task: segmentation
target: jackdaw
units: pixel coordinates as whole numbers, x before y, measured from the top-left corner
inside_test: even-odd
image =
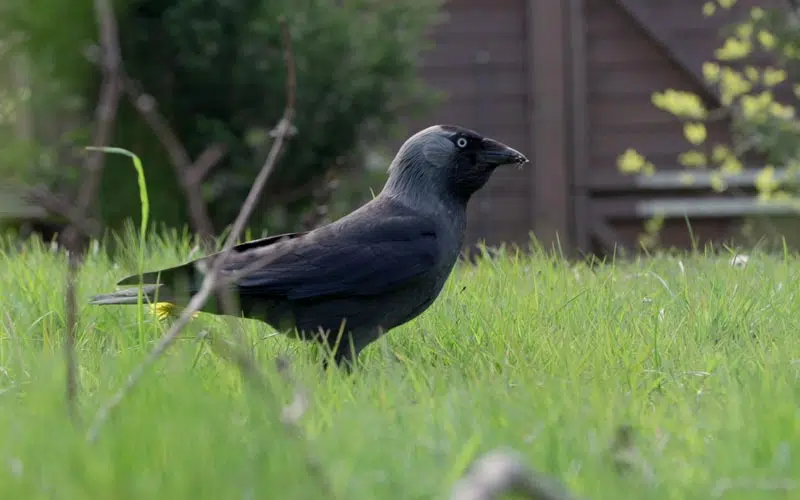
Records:
[[[406,140],[391,163],[388,179],[378,196],[343,218],[310,231],[278,235],[247,242],[234,247],[221,271],[220,278],[228,277],[241,316],[266,322],[277,330],[326,344],[338,366],[351,364],[365,347],[393,328],[408,322],[426,310],[440,293],[458,258],[464,242],[467,204],[473,194],[487,182],[496,167],[503,165],[522,165],[529,162],[524,155],[506,145],[468,129],[451,125],[435,125],[418,132]],[[184,306],[199,287],[217,253],[176,267],[143,274],[143,293],[148,301]],[[92,297],[92,304],[137,304],[138,287]],[[202,311],[217,314],[224,313],[214,300],[210,300]],[[117,285],[139,285],[140,275],[121,279]]]

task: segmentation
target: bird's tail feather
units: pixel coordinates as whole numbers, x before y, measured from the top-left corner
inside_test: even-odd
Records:
[[[131,304],[138,304],[139,287],[134,288],[128,288],[111,293],[95,295],[91,299],[90,303],[96,305]],[[156,301],[164,301],[168,299],[159,295],[158,298],[156,291],[162,285],[143,285],[141,289],[144,303],[152,303]]]

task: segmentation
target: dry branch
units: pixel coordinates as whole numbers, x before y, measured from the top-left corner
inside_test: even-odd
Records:
[[[300,419],[305,413],[309,405],[307,391],[293,376],[291,372],[291,364],[288,359],[280,357],[276,359],[276,369],[287,384],[294,388],[294,394],[292,402],[283,408],[281,420],[285,427],[304,443],[306,442],[302,429],[298,424]],[[306,466],[309,472],[324,489],[326,498],[335,499],[337,496],[325,472],[319,459],[307,450],[306,459]]]
[[[166,119],[159,113],[156,101],[153,97],[145,92],[128,75],[123,75],[123,87],[131,103],[139,113],[166,150],[187,199],[190,219],[195,230],[206,244],[213,242],[215,233],[201,189],[201,183],[210,171],[226,154],[226,148],[220,144],[211,144],[193,163],[185,147]]]
[[[218,286],[217,278],[230,252],[242,233],[249,217],[254,209],[263,188],[274,169],[281,151],[293,128],[292,123],[294,115],[296,81],[294,61],[288,29],[285,22],[281,20],[284,36],[284,51],[287,67],[287,98],[283,114],[274,131],[274,140],[266,160],[258,174],[219,256],[214,260],[203,281],[198,292],[192,297],[177,319],[142,363],[131,372],[123,385],[98,411],[88,432],[87,439],[92,442],[97,438],[100,430],[111,414],[152,364],[159,359],[179,335],[194,314],[200,310]]]
[[[507,450],[497,450],[480,457],[471,467],[467,474],[454,485],[450,496],[450,500],[493,500],[512,493],[520,497],[535,500],[571,500],[573,497],[559,485],[549,479],[539,475],[527,467],[517,453]]]
[[[203,182],[211,170],[223,159],[227,152],[226,146],[218,143],[213,143],[202,152],[196,159],[189,173],[187,180],[190,184],[196,186]]]
[[[101,230],[100,224],[92,218],[78,213],[78,209],[68,200],[62,196],[52,192],[45,187],[40,186],[31,189],[26,193],[26,197],[32,202],[43,208],[51,214],[60,216],[66,218],[69,224],[76,226],[78,230],[86,236],[95,237],[99,235]]]
[[[102,52],[101,60],[103,79],[99,100],[95,112],[95,130],[92,145],[96,147],[106,146],[110,141],[117,113],[120,94],[120,84],[121,56],[118,41],[118,29],[112,6],[108,0],[94,0],[94,6],[100,31],[100,44]],[[88,151],[85,167],[87,177],[81,184],[76,203],[79,212],[87,212],[94,201],[100,181],[104,159],[103,153],[96,151]]]
[[[81,225],[78,221],[84,220],[95,199],[100,182],[103,166],[103,155],[99,152],[87,152],[84,168],[84,179],[79,190],[76,201],[76,208],[71,218],[73,222],[65,229],[64,242],[68,252],[68,268],[65,294],[66,322],[67,331],[64,346],[67,373],[66,396],[69,413],[73,420],[77,419],[78,370],[75,349],[78,323],[77,312],[76,283],[82,248],[81,239]],[[92,143],[96,148],[107,145],[111,137],[117,113],[120,94],[119,76],[120,66],[120,52],[118,43],[117,26],[112,7],[108,0],[95,0],[94,6],[100,33],[99,38],[102,51],[102,63],[103,81],[98,102],[95,111],[95,129]]]

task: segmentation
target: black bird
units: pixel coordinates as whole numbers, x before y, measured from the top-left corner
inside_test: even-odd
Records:
[[[233,279],[232,286],[242,316],[262,320],[278,330],[299,332],[304,339],[324,342],[332,351],[334,359],[339,366],[354,361],[362,349],[388,331],[411,320],[426,310],[437,297],[456,262],[464,242],[467,202],[487,182],[496,167],[503,165],[521,165],[529,161],[523,154],[499,142],[459,126],[437,125],[419,131],[402,145],[390,166],[388,180],[378,196],[348,215],[328,225],[306,232],[283,234],[247,242],[234,247],[220,274],[222,278],[249,269]],[[144,292],[148,301],[167,302],[183,306],[199,289],[205,273],[218,253],[176,267],[143,274]],[[138,287],[93,297],[92,304],[137,304]],[[117,285],[139,285],[139,274],[122,279]],[[223,314],[214,301],[209,301],[202,311]]]

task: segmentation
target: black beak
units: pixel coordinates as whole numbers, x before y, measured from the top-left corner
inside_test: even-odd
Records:
[[[529,161],[522,153],[498,141],[487,138],[482,139],[482,149],[481,156],[485,164],[492,166],[511,165],[521,166]]]

